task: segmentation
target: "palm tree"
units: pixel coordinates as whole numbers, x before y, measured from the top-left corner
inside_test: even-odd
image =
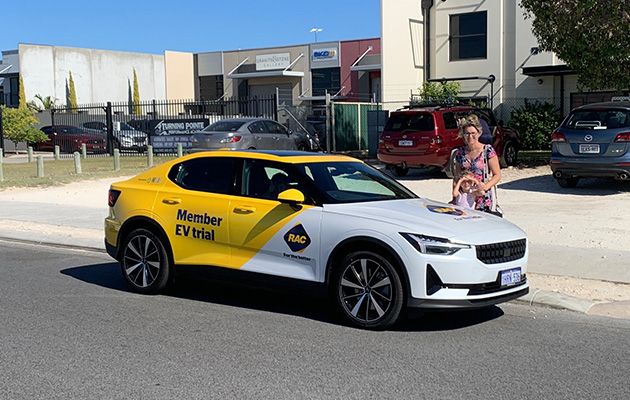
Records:
[[[43,97],[42,95],[38,94],[37,93],[34,97],[40,101],[42,105],[42,106],[41,108],[36,102],[32,101],[28,103],[29,107],[30,108],[36,111],[42,111],[42,107],[43,107],[43,110],[49,110],[56,107],[56,101],[58,100],[56,97],[50,96]]]

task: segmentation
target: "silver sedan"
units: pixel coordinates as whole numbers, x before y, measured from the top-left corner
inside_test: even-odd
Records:
[[[276,150],[297,150],[297,146],[295,138],[284,126],[273,120],[261,118],[230,118],[218,121],[208,126],[201,131],[194,133],[191,138],[191,142],[192,152],[197,151],[211,149],[227,149],[240,150],[253,149]]]

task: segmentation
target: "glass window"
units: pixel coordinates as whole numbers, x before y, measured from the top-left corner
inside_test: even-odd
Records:
[[[214,123],[204,128],[203,131],[221,131],[225,132],[236,131],[243,125],[245,124],[245,121],[228,121],[222,120]]]
[[[279,124],[275,122],[271,121],[264,121],[265,124],[269,133],[278,133],[285,134],[287,133],[285,128]]]
[[[228,194],[232,193],[233,183],[233,173],[237,159],[233,158],[207,157],[205,158],[198,158],[184,162],[173,167],[169,174],[169,178],[175,183],[185,189],[197,191],[208,192],[223,194]]]
[[[332,68],[320,68],[312,70],[312,91],[313,96],[324,96],[328,92],[331,96],[336,94],[340,89],[340,67],[334,67]]]
[[[452,15],[450,17],[450,34],[449,38],[450,44],[450,61],[481,58],[487,58],[487,11],[480,12]]]
[[[630,114],[627,110],[615,109],[585,109],[574,111],[569,117],[565,125],[566,127],[574,129],[608,129],[625,128],[630,127]]]
[[[457,120],[453,112],[448,112],[450,113],[444,113],[443,115],[443,119],[445,127],[445,129],[458,129],[458,125]]]
[[[262,121],[257,121],[255,122],[254,122],[248,126],[248,130],[252,133],[267,133],[267,129],[265,125]]]
[[[308,198],[308,190],[301,180],[300,176],[290,164],[285,164],[263,160],[248,159],[244,162],[241,186],[241,191],[244,196],[260,198],[263,199],[276,200],[279,193],[292,188],[299,190]]]
[[[401,132],[406,130],[417,131],[429,131],[434,130],[434,120],[432,115],[428,113],[404,113],[402,114],[392,114],[387,121],[384,130],[387,131]]]

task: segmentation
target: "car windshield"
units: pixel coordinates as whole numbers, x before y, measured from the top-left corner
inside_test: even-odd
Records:
[[[324,198],[322,202],[330,204],[362,202],[386,200],[417,198],[415,194],[396,181],[386,175],[363,163],[357,162],[334,162],[330,163],[312,163],[298,164],[297,168],[317,187]]]
[[[120,125],[120,130],[136,130],[133,127],[125,123],[121,122]]]
[[[224,131],[222,132],[229,131],[237,131],[241,126],[245,124],[245,121],[218,121],[204,128],[203,131]]]
[[[82,130],[76,127],[70,126],[67,126],[63,127],[58,127],[56,128],[58,133],[63,134],[84,134],[86,133]]]
[[[399,114],[392,114],[389,118],[384,128],[385,131],[396,132],[403,132],[408,130],[413,131],[432,131],[434,128],[434,120],[432,115],[428,113],[403,113]]]
[[[621,109],[585,109],[583,110],[576,110],[571,114],[565,123],[565,127],[573,129],[612,129],[626,127],[630,127],[630,111]]]

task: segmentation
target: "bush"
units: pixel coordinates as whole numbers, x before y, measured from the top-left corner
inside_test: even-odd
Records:
[[[542,103],[536,100],[531,102],[525,99],[524,105],[516,109],[511,112],[509,125],[517,130],[520,136],[521,142],[521,148],[525,150],[549,150],[551,147],[551,133],[558,127],[562,120],[560,111],[555,105],[546,102]]]

